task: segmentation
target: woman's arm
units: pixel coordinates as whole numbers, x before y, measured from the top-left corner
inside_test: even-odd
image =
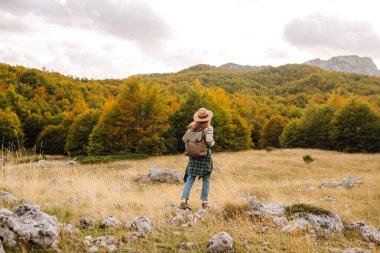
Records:
[[[213,138],[213,128],[214,127],[210,126],[206,129],[205,134],[205,138],[206,142],[210,147],[214,146],[215,142]]]

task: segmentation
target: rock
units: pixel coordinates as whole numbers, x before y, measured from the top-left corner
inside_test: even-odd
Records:
[[[92,253],[93,252],[98,252],[99,250],[99,248],[98,247],[94,245],[95,246],[91,246],[88,250],[88,252]]]
[[[93,229],[94,227],[95,222],[94,221],[93,219],[85,217],[85,218],[80,219],[80,226],[81,224],[82,228],[89,229]]]
[[[18,201],[18,200],[15,196],[8,192],[1,190],[0,191],[0,201],[3,201],[9,203],[13,203]]]
[[[341,186],[345,188],[351,188],[355,186],[356,185],[362,184],[363,183],[361,179],[358,178],[353,176],[350,176],[345,178],[340,182],[340,186]]]
[[[380,245],[380,229],[375,228],[368,226],[365,225],[360,228],[363,238],[367,241],[373,243],[377,245]]]
[[[74,228],[74,226],[70,224],[60,224],[61,233],[68,235],[73,235],[78,233],[79,232],[78,229]]]
[[[7,157],[3,156],[0,156],[0,165],[5,165],[3,164],[7,163],[8,160]]]
[[[141,232],[142,233],[150,231],[153,229],[153,226],[150,220],[143,216],[138,216],[140,217],[135,217],[133,220],[126,222],[125,227],[128,229],[136,229],[137,232]]]
[[[139,174],[136,179],[135,182],[139,184],[148,184],[152,183],[152,182],[149,177],[150,176],[146,175]]]
[[[320,184],[320,187],[323,188],[331,188],[338,187],[347,188],[351,188],[355,186],[363,183],[361,179],[353,176],[350,176],[343,179],[339,182],[324,182]]]
[[[259,202],[255,196],[251,197],[247,197],[250,204],[250,208],[246,213],[246,215],[253,217],[268,216],[283,216],[285,213],[285,205],[281,203],[269,202],[271,203],[262,204]]]
[[[128,237],[128,241],[129,243],[133,243],[139,240],[139,238],[144,238],[144,233],[140,232],[131,232],[133,233],[129,233]]]
[[[37,205],[30,205],[24,204],[16,207],[13,213],[7,209],[3,208],[0,209],[0,237],[5,246],[14,247],[20,243],[24,244],[27,243],[37,245],[43,247],[47,247],[56,248],[59,237],[59,225],[55,216],[50,216],[40,210]]]
[[[216,253],[232,253],[234,252],[233,245],[233,240],[231,236],[226,232],[221,232],[211,237],[213,238],[211,238],[209,241],[207,247],[207,252]]]
[[[346,225],[345,228],[351,230],[355,229],[359,229],[364,226],[366,226],[366,224],[362,221],[357,221]]]
[[[149,173],[148,176],[153,183],[160,183],[177,184],[182,183],[183,176],[182,175],[182,174],[174,170],[168,169],[161,170],[157,167],[155,166],[151,168]]]
[[[307,215],[307,219],[309,222],[313,227],[315,230],[319,231],[323,230],[324,234],[324,235],[328,235],[330,233],[338,232],[342,232],[344,228],[344,226],[339,216],[339,215],[333,213],[329,214],[316,214],[310,213]]]
[[[349,55],[347,56],[339,56],[333,57],[326,61],[322,60],[318,58],[305,62],[304,64],[315,66],[323,69],[333,71],[348,72],[367,75],[374,76],[380,76],[380,70],[378,70],[372,59],[368,57],[360,57],[356,55]]]
[[[108,216],[101,222],[100,227],[103,228],[116,228],[120,227],[121,223],[116,217],[111,215],[112,216]]]
[[[199,243],[195,242],[189,242],[185,243],[181,243],[179,246],[179,249],[182,250],[192,250],[199,249],[200,247]]]
[[[335,197],[331,196],[327,195],[329,196],[325,196],[324,199],[326,201],[334,201],[337,199]]]
[[[88,251],[91,252],[95,252],[99,251],[99,248],[103,248],[107,250],[109,252],[115,251],[118,249],[117,246],[119,244],[115,237],[111,235],[105,235],[107,236],[102,236],[94,238],[93,238],[90,236],[86,236],[84,241],[83,242],[84,245],[88,247]]]
[[[170,205],[168,209],[174,212],[174,216],[168,221],[169,224],[178,225],[185,227],[193,226],[197,224],[200,221],[204,222],[206,219],[207,215],[210,211],[211,209],[210,208],[204,209],[200,209],[193,213],[189,210],[183,210],[179,208],[175,205]]]
[[[77,164],[76,159],[77,161],[77,157],[74,158],[69,160],[68,160],[64,162],[64,165],[69,166],[73,166]]]
[[[273,221],[276,225],[284,226],[288,224],[289,222],[287,218],[285,217],[275,217],[274,216]]]
[[[371,253],[371,251],[370,250],[366,250],[361,248],[354,247],[356,248],[349,248],[342,251],[340,252],[343,253]]]
[[[289,221],[289,223],[282,228],[282,232],[288,233],[291,234],[301,233],[306,231],[309,229],[310,225],[308,221],[302,218],[297,218],[297,219]]]

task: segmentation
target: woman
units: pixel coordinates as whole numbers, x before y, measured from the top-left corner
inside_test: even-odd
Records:
[[[189,161],[186,170],[186,174],[187,176],[185,186],[184,186],[180,208],[185,210],[187,209],[191,209],[188,203],[190,192],[196,177],[203,180],[201,196],[202,204],[202,208],[206,208],[208,207],[207,203],[210,184],[210,176],[212,169],[212,163],[211,148],[215,143],[213,137],[213,128],[210,123],[213,116],[213,112],[204,108],[200,108],[194,115],[194,120],[189,126],[188,131],[198,132],[203,130],[203,135],[206,142],[208,146],[207,155],[200,157],[189,157]]]

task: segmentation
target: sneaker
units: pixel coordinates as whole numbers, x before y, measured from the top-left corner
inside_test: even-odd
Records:
[[[208,207],[208,203],[206,202],[202,202],[202,209],[207,209]]]
[[[191,212],[191,209],[187,202],[181,202],[180,205],[180,209],[185,210],[190,210]]]

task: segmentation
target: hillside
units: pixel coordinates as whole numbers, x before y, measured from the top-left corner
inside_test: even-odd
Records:
[[[239,150],[251,147],[260,148],[270,145],[279,146],[278,142],[281,132],[277,132],[273,144],[265,144],[264,126],[272,123],[271,118],[281,116],[283,127],[292,119],[301,119],[310,107],[317,105],[331,107],[329,111],[339,112],[340,108],[350,106],[361,112],[367,113],[371,121],[361,123],[357,127],[369,135],[361,140],[352,140],[338,147],[336,143],[331,143],[326,146],[314,146],[315,141],[292,144],[301,147],[374,152],[380,147],[363,145],[372,141],[376,143],[378,136],[370,136],[370,132],[377,132],[380,102],[380,78],[357,74],[327,71],[313,66],[292,64],[247,71],[232,70],[203,64],[190,67],[176,73],[164,73],[132,76],[125,79],[91,80],[83,78],[81,79],[43,70],[0,64],[0,112],[4,127],[0,129],[2,136],[2,145],[7,148],[34,147],[42,153],[116,155],[124,152],[158,154],[183,152],[183,147],[180,138],[186,128],[183,122],[191,122],[194,111],[204,106],[209,108],[215,112],[213,126],[224,130],[217,132],[215,137],[219,142],[217,150]],[[324,138],[334,139],[332,128],[328,125],[329,133],[323,133]],[[327,121],[322,124],[330,124],[335,116],[324,115]],[[341,130],[336,129],[335,135],[339,136]],[[349,147],[353,143],[358,143],[356,148]],[[144,138],[144,143],[137,143],[140,138]],[[87,129],[80,128],[84,124],[89,125]],[[351,136],[361,136],[365,133],[357,133]],[[142,113],[149,116],[141,118]],[[160,127],[154,127],[159,121]],[[310,116],[306,121],[314,119]]]

